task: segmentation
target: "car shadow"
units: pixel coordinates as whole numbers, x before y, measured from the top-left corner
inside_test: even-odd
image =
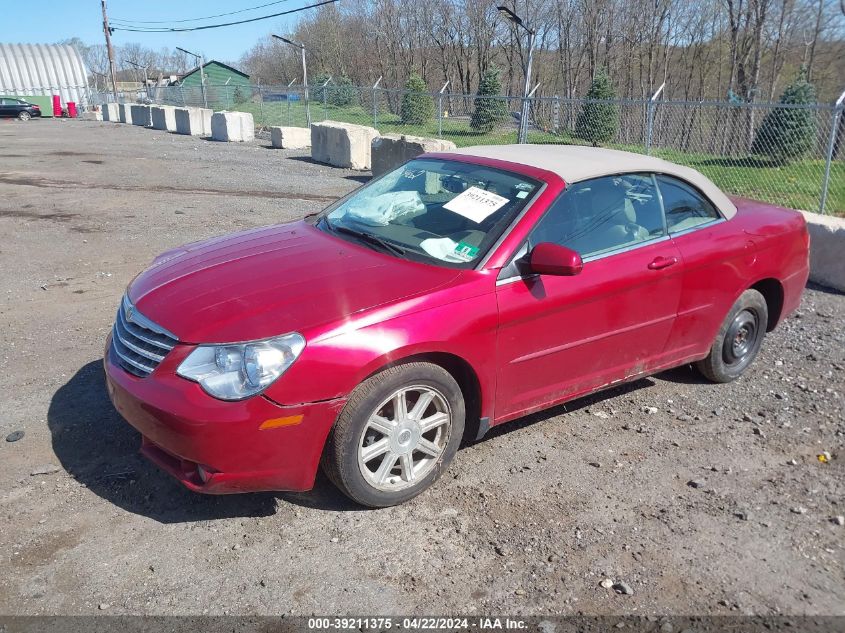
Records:
[[[48,411],[48,425],[51,435],[53,451],[65,470],[93,493],[128,512],[144,516],[162,523],[181,523],[226,518],[268,516],[275,514],[277,494],[271,493],[213,496],[193,493],[139,455],[140,435],[114,410],[107,393],[101,360],[89,363],[78,370],[52,397]]]
[[[255,493],[213,496],[191,492],[140,455],[140,434],[123,420],[110,402],[105,386],[102,360],[89,363],[78,370],[52,397],[48,412],[48,426],[51,433],[53,449],[63,468],[75,479],[101,498],[129,512],[167,524],[230,518],[269,516],[275,514],[279,502],[330,512],[367,511],[363,507],[348,499],[319,471],[313,490],[301,493]],[[654,378],[644,378],[523,417],[493,428],[481,440],[467,442],[462,449],[592,406],[604,401],[654,386],[655,378],[674,382],[701,381],[690,367],[663,372]]]
[[[657,379],[678,384],[684,384],[688,385],[699,384],[714,384],[704,378],[692,364],[687,364],[667,370],[655,375]]]
[[[616,387],[574,400],[531,414],[521,417],[490,429],[483,438],[468,445],[489,441],[495,438],[551,419],[565,414],[569,414],[595,405],[607,400],[652,387],[656,384],[653,378],[645,377]]]

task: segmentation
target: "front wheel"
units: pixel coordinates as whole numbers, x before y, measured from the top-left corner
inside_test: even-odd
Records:
[[[18,115],[19,120],[24,121],[28,121],[32,118],[30,113],[25,111],[21,111]]]
[[[711,381],[722,383],[733,381],[743,374],[753,361],[761,347],[768,323],[768,311],[766,302],[762,294],[755,290],[750,289],[742,293],[729,312],[718,333],[708,356],[696,364],[700,372]]]
[[[388,369],[366,380],[353,391],[328,440],[323,458],[324,471],[336,486],[354,501],[369,507],[385,507],[402,503],[419,494],[435,482],[453,459],[462,438],[465,422],[465,403],[460,387],[451,375],[441,367],[428,363],[409,363]]]

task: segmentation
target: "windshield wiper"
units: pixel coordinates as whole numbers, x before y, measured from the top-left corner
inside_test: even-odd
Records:
[[[375,235],[346,226],[338,224],[331,223],[324,217],[323,221],[329,230],[339,233],[350,235],[370,245],[376,246],[384,250],[392,253],[398,256],[403,256],[407,250],[398,246]]]

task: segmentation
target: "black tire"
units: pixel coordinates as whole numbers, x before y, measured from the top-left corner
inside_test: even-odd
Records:
[[[371,377],[359,385],[352,393],[329,436],[322,457],[323,470],[331,481],[347,496],[361,505],[378,508],[400,504],[416,496],[432,485],[452,461],[460,445],[465,425],[465,402],[460,387],[451,375],[440,366],[422,362],[414,362],[389,368]],[[444,435],[445,446],[440,455],[416,483],[402,483],[408,487],[401,490],[380,490],[367,480],[362,472],[363,466],[359,461],[359,451],[363,442],[366,446],[369,419],[398,390],[417,386],[427,387],[436,391],[448,404],[451,421],[448,436]]]
[[[741,376],[751,364],[759,352],[768,324],[768,313],[767,304],[762,294],[755,290],[749,289],[742,293],[727,315],[718,333],[707,357],[696,363],[697,369],[708,379],[717,383],[731,382]]]
[[[18,115],[18,119],[22,121],[28,121],[32,118],[30,113],[26,111],[21,111]]]

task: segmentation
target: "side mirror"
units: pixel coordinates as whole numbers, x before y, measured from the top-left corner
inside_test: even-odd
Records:
[[[532,273],[560,276],[573,276],[579,274],[583,268],[583,263],[580,254],[569,248],[552,243],[545,242],[536,245],[532,250],[529,257],[529,266]]]

